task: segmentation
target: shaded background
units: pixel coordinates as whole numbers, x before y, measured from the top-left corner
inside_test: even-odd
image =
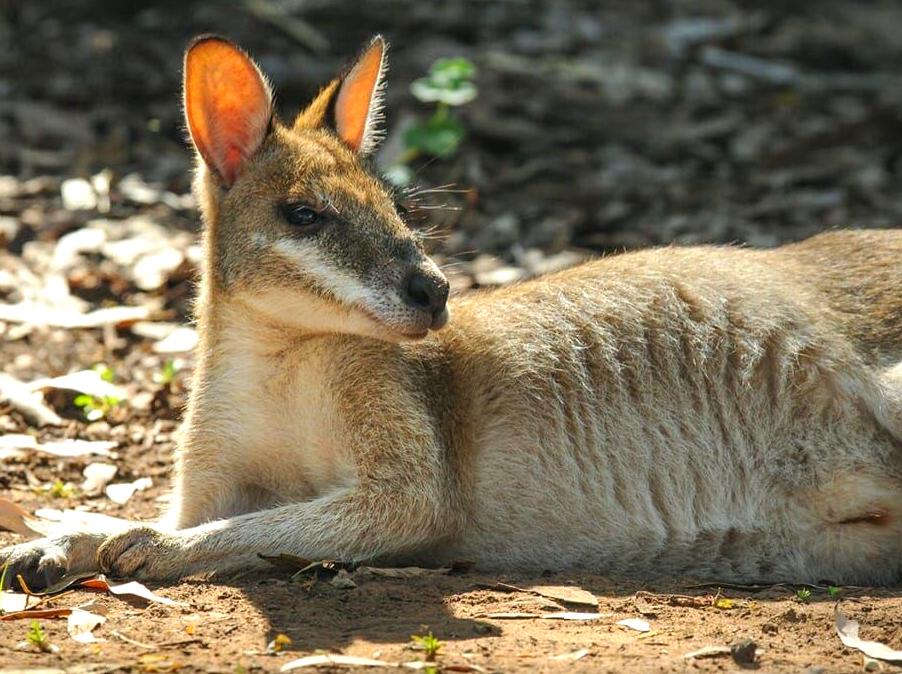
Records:
[[[189,189],[190,155],[186,148],[179,104],[181,53],[193,34],[216,31],[246,46],[274,82],[282,114],[291,115],[376,31],[392,41],[388,102],[389,155],[396,151],[401,124],[428,115],[428,107],[412,98],[408,86],[439,56],[465,56],[476,62],[479,98],[459,111],[469,133],[457,156],[417,168],[421,185],[452,185],[466,192],[439,195],[430,214],[444,236],[435,244],[442,261],[460,261],[458,287],[507,281],[547,256],[572,248],[602,251],[669,242],[744,242],[767,246],[837,226],[888,227],[899,222],[902,131],[902,4],[895,0],[794,2],[521,0],[440,2],[421,0],[279,0],[131,2],[4,2],[0,27],[0,157],[0,173],[17,177],[20,186],[0,188],[0,208],[6,219],[0,238],[16,252],[30,239],[59,237],[98,214],[61,208],[59,179],[111,170],[111,218],[143,211],[168,228],[195,229],[191,200],[135,195],[133,185],[184,195]],[[499,263],[485,259],[471,266],[478,253],[497,255],[509,269],[496,273]],[[20,181],[42,176],[23,191]]]

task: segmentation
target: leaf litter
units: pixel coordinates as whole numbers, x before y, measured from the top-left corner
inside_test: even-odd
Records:
[[[106,617],[86,610],[81,608],[75,608],[67,617],[67,631],[71,638],[76,641],[83,644],[89,644],[107,641],[94,635],[93,630],[102,625],[106,622]]]
[[[646,633],[651,631],[651,626],[647,621],[636,618],[630,618],[617,621],[617,625],[641,632]]]
[[[862,640],[859,636],[860,625],[857,621],[847,618],[837,604],[835,611],[835,631],[844,645],[858,650],[868,657],[875,659],[896,663],[902,663],[902,650],[896,650],[881,642]]]

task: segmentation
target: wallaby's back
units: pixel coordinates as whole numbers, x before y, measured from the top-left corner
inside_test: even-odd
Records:
[[[877,365],[892,365],[902,360],[902,229],[896,230],[845,230],[825,233],[775,251],[792,267],[797,265],[800,282],[813,284],[826,303],[841,318],[841,328],[860,350],[867,360]]]

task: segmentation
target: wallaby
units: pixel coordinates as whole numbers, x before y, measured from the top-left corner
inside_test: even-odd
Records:
[[[366,160],[379,140],[387,45],[378,37],[289,124],[274,115],[271,87],[249,56],[224,39],[202,36],[187,50],[184,75],[185,115],[198,157],[195,189],[204,221],[204,265],[197,312],[199,348],[168,515],[160,524],[109,535],[82,532],[7,548],[1,555],[36,586],[62,573],[99,569],[120,576],[160,579],[265,566],[260,556],[290,553],[305,558],[426,565],[466,559],[485,569],[532,570],[575,568],[646,578],[681,575],[729,581],[778,580],[882,584],[902,581],[902,232],[841,230],[766,252],[733,247],[674,247],[610,256],[546,277],[453,299],[448,310],[448,283]]]

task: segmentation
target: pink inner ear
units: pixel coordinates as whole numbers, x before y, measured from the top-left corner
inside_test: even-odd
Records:
[[[253,61],[235,46],[221,39],[211,38],[193,45],[186,56],[184,90],[186,117],[194,144],[207,165],[218,174],[228,187],[240,174],[246,162],[259,148],[265,137],[272,114],[272,98],[268,86]]]
[[[343,80],[336,101],[335,110],[336,130],[344,142],[355,151],[364,150],[367,143],[367,134],[371,132],[372,121],[379,104],[378,95],[379,85],[383,70],[385,42],[378,36]]]

